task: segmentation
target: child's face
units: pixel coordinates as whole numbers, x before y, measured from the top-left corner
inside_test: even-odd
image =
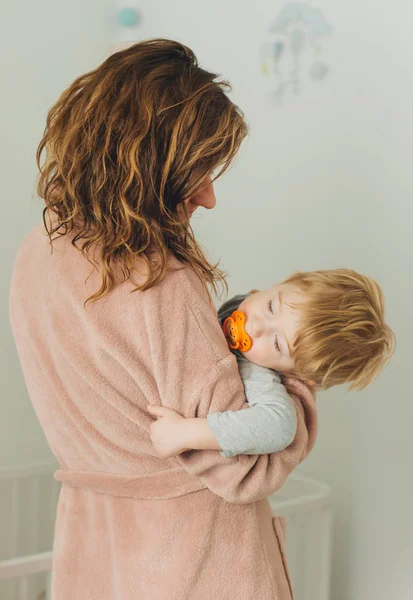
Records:
[[[287,283],[275,286],[266,291],[257,292],[246,298],[239,307],[246,317],[245,329],[252,341],[252,348],[243,354],[247,359],[256,364],[286,373],[294,371],[293,345],[299,326],[299,314],[297,310],[287,305],[303,302],[303,294],[295,285]]]

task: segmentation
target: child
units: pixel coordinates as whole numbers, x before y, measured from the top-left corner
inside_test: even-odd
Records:
[[[234,297],[222,306],[218,314],[229,344],[236,356],[249,408],[245,410],[210,413],[206,419],[199,418],[187,419],[165,407],[149,406],[148,411],[159,419],[151,424],[151,439],[160,457],[170,457],[191,449],[215,449],[228,458],[240,454],[265,454],[283,450],[294,440],[296,429],[296,414],[294,402],[282,384],[283,373],[296,376],[315,389],[327,389],[334,385],[351,383],[350,389],[363,389],[378,375],[392,355],[395,341],[394,334],[384,321],[384,309],[382,292],[376,282],[347,268],[294,274],[284,282],[262,292],[254,291],[247,295]]]

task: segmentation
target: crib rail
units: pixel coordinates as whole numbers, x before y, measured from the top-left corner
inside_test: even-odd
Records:
[[[51,571],[52,565],[52,551],[21,557],[1,562],[0,565],[0,580],[12,579],[13,578],[24,578],[36,573],[43,573]]]
[[[43,594],[39,595],[39,599],[42,595],[44,599],[50,598],[50,587],[52,563],[52,552],[50,551],[4,561],[0,563],[0,580],[12,580],[17,579],[15,593],[16,600],[30,600],[30,577],[35,574],[42,573],[47,573],[46,586]]]

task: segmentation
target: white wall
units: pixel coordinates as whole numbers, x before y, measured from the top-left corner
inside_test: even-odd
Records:
[[[8,320],[8,289],[15,254],[22,238],[41,218],[42,203],[34,196],[36,174],[35,153],[43,131],[47,112],[63,90],[79,74],[92,68],[106,56],[110,37],[110,0],[73,0],[69,3],[62,0],[42,0],[34,3],[2,2],[0,18],[0,79],[1,83],[0,104],[0,180],[1,214],[0,259],[1,279],[0,304],[0,384],[1,388],[0,417],[0,465],[17,464],[50,456],[46,441],[39,427],[26,392]]]
[[[230,275],[230,293],[270,285],[296,270],[348,266],[375,277],[382,284],[387,302],[388,320],[398,337],[398,351],[387,371],[366,391],[350,394],[340,389],[319,395],[320,433],[317,447],[301,471],[330,482],[334,489],[335,533],[332,600],[407,599],[413,598],[413,522],[410,509],[413,486],[408,462],[413,452],[412,434],[413,407],[407,381],[412,351],[413,323],[411,312],[413,252],[410,233],[413,214],[413,147],[409,125],[413,96],[413,79],[411,33],[413,10],[408,1],[397,2],[397,12],[382,0],[316,2],[335,29],[325,55],[334,72],[327,82],[310,86],[298,97],[291,97],[280,107],[269,100],[258,59],[259,48],[267,36],[267,28],[284,3],[265,1],[251,3],[211,0],[201,8],[188,0],[175,3],[149,0],[141,4],[145,20],[142,30],[143,37],[161,34],[181,39],[194,48],[205,66],[225,75],[234,86],[233,96],[245,112],[252,131],[235,168],[217,183],[218,206],[213,212],[195,217],[195,229],[216,257],[220,256]],[[226,227],[230,219],[251,237],[249,246],[237,242]]]
[[[328,59],[334,71],[327,82],[315,84],[278,107],[267,97],[266,83],[259,68],[258,53],[269,25],[283,4],[266,0],[249,4],[233,0],[207,2],[142,0],[139,5],[143,14],[142,37],[165,35],[189,43],[206,67],[223,74],[233,83],[234,97],[245,111],[252,132],[234,169],[217,183],[218,206],[213,212],[195,217],[195,228],[214,257],[221,256],[230,274],[230,292],[268,286],[295,270],[347,266],[375,277],[382,285],[387,299],[388,319],[398,338],[398,352],[386,372],[366,391],[350,394],[340,389],[319,395],[320,431],[318,445],[301,471],[326,480],[333,486],[336,517],[332,600],[389,600],[407,600],[413,598],[413,525],[410,508],[413,486],[408,463],[413,451],[411,428],[413,413],[408,384],[413,328],[411,313],[413,251],[410,239],[413,181],[410,111],[413,104],[411,29],[413,10],[407,0],[399,0],[396,10],[382,0],[316,2],[336,29],[328,45]],[[77,0],[70,12],[66,3],[63,42],[61,34],[50,30],[41,44],[32,33],[37,28],[44,32],[43,18],[61,28],[59,11],[50,13],[52,4],[43,0],[36,5],[18,45],[13,34],[0,43],[16,48],[6,72],[6,95],[0,99],[10,142],[1,148],[3,165],[8,165],[1,180],[3,203],[4,281],[8,282],[11,258],[23,233],[41,212],[29,205],[34,175],[33,152],[40,135],[45,110],[52,104],[61,88],[100,59],[105,38],[94,20],[106,10]],[[1,331],[6,331],[1,376],[7,401],[2,403],[0,423],[10,422],[1,446],[1,461],[15,460],[10,441],[18,438],[19,456],[47,453],[24,390],[4,312]],[[250,235],[250,245],[237,244],[228,234],[227,221],[234,220]],[[73,45],[71,32],[80,19],[83,23]],[[93,22],[90,28],[84,27],[85,11]]]

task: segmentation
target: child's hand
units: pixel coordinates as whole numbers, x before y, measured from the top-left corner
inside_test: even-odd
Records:
[[[182,424],[186,419],[175,411],[161,406],[156,406],[148,405],[148,411],[158,419],[150,425],[150,436],[156,451],[161,458],[170,458],[190,449],[182,446]]]

